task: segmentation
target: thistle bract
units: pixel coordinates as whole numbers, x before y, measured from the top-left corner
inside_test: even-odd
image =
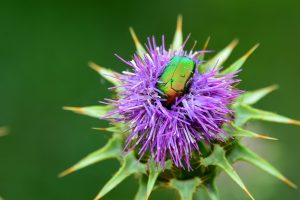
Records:
[[[186,51],[184,48],[187,40],[183,43],[182,30],[182,19],[179,15],[174,40],[171,47],[167,49],[163,36],[159,46],[154,37],[148,39],[147,45],[143,48],[132,28],[130,31],[138,51],[129,62],[117,56],[132,69],[118,73],[90,62],[90,66],[106,79],[113,84],[116,95],[102,103],[108,104],[83,107],[65,107],[65,109],[93,117],[110,120],[112,126],[107,128],[97,128],[98,130],[112,132],[112,136],[105,146],[88,155],[73,166],[59,175],[63,176],[98,162],[114,157],[120,161],[121,166],[114,176],[107,182],[98,194],[95,199],[100,199],[130,175],[136,175],[139,179],[139,188],[134,200],[141,200],[148,199],[152,191],[160,187],[166,187],[175,189],[182,200],[191,200],[198,197],[197,193],[205,192],[211,200],[219,199],[218,189],[215,183],[218,174],[223,171],[237,184],[241,187],[250,198],[254,199],[233,167],[233,163],[239,160],[250,163],[294,188],[297,187],[269,163],[244,145],[241,141],[244,137],[277,140],[274,138],[258,134],[244,128],[245,124],[252,120],[259,120],[300,125],[300,122],[274,113],[257,109],[252,106],[263,97],[277,88],[277,86],[271,86],[248,92],[242,92],[234,87],[239,82],[236,78],[237,74],[242,66],[258,45],[256,45],[234,63],[226,67],[221,67],[229,56],[238,42],[235,40],[209,60],[205,61],[204,55],[207,51],[208,39],[202,49],[197,51]]]

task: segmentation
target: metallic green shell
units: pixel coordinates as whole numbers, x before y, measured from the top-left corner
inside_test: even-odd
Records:
[[[159,79],[158,88],[161,91],[167,96],[167,100],[166,105],[170,105],[170,104],[174,103],[175,99],[185,93],[187,89],[193,74],[195,70],[196,65],[194,61],[191,59],[187,57],[181,56],[174,56],[171,60],[167,65],[161,75]]]

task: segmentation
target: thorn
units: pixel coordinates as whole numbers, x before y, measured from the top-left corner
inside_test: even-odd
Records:
[[[208,36],[208,38],[206,40],[202,50],[205,51],[207,48],[210,40],[210,36]]]
[[[280,178],[280,180],[281,180],[290,187],[296,189],[298,188],[296,184],[295,184],[291,181],[287,179],[287,178],[283,176],[283,177]]]
[[[194,41],[194,43],[191,49],[191,51],[193,51],[197,44],[197,41]]]
[[[288,123],[295,125],[300,125],[300,121],[292,119],[291,119],[287,121],[289,122]]]
[[[101,67],[93,62],[89,62],[88,64],[90,68],[91,68],[97,72],[99,73],[101,71]]]
[[[141,44],[136,34],[135,33],[133,28],[131,27],[129,27],[129,30],[133,40],[136,46],[141,45]]]
[[[96,200],[100,200],[102,198],[97,196],[93,199]]]
[[[67,169],[62,172],[57,176],[60,178],[61,178],[74,172],[76,170],[72,167],[71,167]]]
[[[279,139],[276,138],[263,135],[258,134],[257,133],[256,138],[263,139],[265,139],[277,141]]]
[[[63,108],[64,110],[73,111],[74,112],[83,114],[84,113],[82,109],[83,108],[77,107],[72,107],[64,106]]]
[[[0,136],[4,136],[9,134],[9,128],[4,126],[5,127],[0,127]]]
[[[228,46],[230,49],[234,49],[237,45],[239,41],[238,39],[234,39]]]
[[[260,44],[258,43],[250,49],[243,57],[245,58],[243,59],[246,59],[258,48]]]
[[[140,42],[132,27],[129,27],[129,30],[133,40],[136,47],[137,52],[140,57],[143,57],[146,52],[146,51],[143,46]]]
[[[177,32],[181,33],[182,31],[182,16],[180,13],[177,18],[176,32]]]
[[[206,40],[200,54],[198,56],[197,54],[197,59],[202,60],[203,60],[206,53],[206,50],[208,46],[210,39],[210,35]]]
[[[242,188],[249,197],[253,200],[255,200],[255,199],[247,189],[248,188]]]
[[[91,129],[96,130],[103,131],[107,131],[107,128],[100,128],[102,127],[98,128],[94,127]]]
[[[271,92],[278,89],[280,87],[276,84],[274,84],[266,88],[270,91]]]

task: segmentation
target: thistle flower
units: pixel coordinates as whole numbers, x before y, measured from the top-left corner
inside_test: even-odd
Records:
[[[257,44],[243,56],[227,68],[222,67],[236,45],[237,39],[232,42],[210,60],[204,61],[208,40],[202,49],[197,51],[188,51],[184,50],[187,40],[183,43],[182,28],[182,17],[179,15],[174,40],[171,47],[167,50],[163,36],[159,47],[154,37],[148,39],[148,43],[143,48],[132,28],[130,31],[138,51],[129,62],[117,55],[131,70],[118,73],[91,63],[90,66],[106,79],[113,84],[116,92],[115,98],[106,99],[104,106],[72,107],[65,107],[65,109],[93,117],[110,120],[112,126],[107,128],[96,128],[101,131],[108,131],[113,133],[112,137],[105,146],[87,156],[70,168],[60,174],[60,177],[106,159],[115,158],[120,161],[121,166],[117,173],[111,178],[101,190],[95,199],[100,199],[130,175],[136,175],[139,179],[139,187],[135,200],[148,199],[153,190],[160,187],[169,187],[177,190],[181,199],[190,200],[197,196],[198,192],[206,192],[211,200],[220,199],[215,182],[218,174],[223,170],[236,183],[241,187],[250,198],[254,199],[232,166],[234,162],[240,160],[250,163],[281,180],[293,188],[297,187],[269,163],[242,144],[241,139],[246,137],[275,140],[274,138],[258,134],[243,128],[251,120],[260,120],[300,125],[300,122],[274,113],[257,109],[251,106],[278,87],[272,86],[257,90],[243,93],[234,87],[239,81],[236,77],[241,67],[257,47]]]
[[[221,141],[225,141],[221,134],[229,135],[221,128],[224,123],[230,123],[233,113],[229,107],[240,92],[231,85],[239,81],[233,79],[236,74],[220,74],[218,69],[214,67],[206,72],[200,73],[197,69],[203,61],[196,58],[206,51],[192,51],[188,52],[183,50],[186,42],[177,50],[172,49],[166,50],[165,47],[164,37],[162,37],[162,46],[157,46],[154,37],[148,39],[147,50],[139,56],[135,54],[132,62],[119,58],[132,68],[132,72],[126,71],[114,77],[122,84],[112,88],[122,89],[118,92],[117,99],[108,99],[108,105],[114,106],[115,110],[108,115],[117,115],[117,117],[107,117],[114,122],[122,122],[128,125],[130,132],[126,140],[126,148],[132,144],[129,149],[139,148],[140,159],[148,151],[151,157],[164,168],[165,161],[169,156],[176,167],[184,167],[183,161],[189,170],[192,169],[190,165],[190,160],[193,150],[199,151],[198,142],[210,143],[215,140]],[[164,75],[166,80],[161,80]]]

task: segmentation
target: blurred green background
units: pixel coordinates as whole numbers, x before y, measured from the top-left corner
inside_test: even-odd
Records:
[[[127,1],[41,1],[1,0],[0,5],[0,125],[9,125],[11,134],[0,139],[0,195],[10,200],[92,199],[102,186],[118,168],[117,161],[112,160],[97,164],[61,179],[57,178],[57,174],[76,162],[88,153],[102,146],[109,137],[108,133],[95,132],[91,127],[103,127],[107,124],[98,120],[73,114],[62,110],[63,105],[81,106],[95,104],[109,95],[108,86],[96,73],[87,67],[87,62],[91,60],[118,71],[126,68],[113,54],[117,53],[128,60],[135,49],[128,31],[129,25],[134,27],[142,42],[150,35],[160,36],[164,34],[168,43],[172,40],[177,15],[182,12],[184,20],[184,34],[192,32],[191,41],[197,40],[199,49],[207,36],[211,36],[210,49],[219,50],[234,38],[240,38],[240,43],[230,59],[232,61],[242,55],[258,41],[261,45],[245,66],[240,76],[243,81],[240,87],[249,90],[277,83],[281,88],[256,106],[295,118],[300,119],[299,101],[300,69],[299,57],[300,49],[300,0],[243,0],[181,1],[177,0]],[[254,150],[262,154],[292,180],[300,186],[300,166],[299,153],[300,127],[267,123],[263,123],[264,134],[269,134],[280,139],[278,142],[260,141],[254,145]],[[291,189],[274,178],[247,165],[243,165],[239,172],[249,189],[257,199],[300,199],[300,191]],[[137,189],[137,182],[131,177],[103,199],[132,199]],[[243,192],[230,180],[224,176],[220,178],[221,196],[225,199],[247,199]],[[173,192],[156,191],[151,199],[175,199]],[[254,123],[259,128],[262,124]]]

